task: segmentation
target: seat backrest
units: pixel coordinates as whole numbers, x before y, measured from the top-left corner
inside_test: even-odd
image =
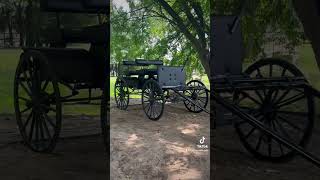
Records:
[[[78,13],[76,12],[83,13],[105,13],[109,12],[110,4],[110,0],[41,0],[40,3],[41,8],[45,11],[50,12],[71,12]]]
[[[109,32],[107,24],[100,24],[102,25],[88,26],[83,28],[63,29],[59,29],[54,27],[43,29],[41,32],[41,36],[43,40],[44,43],[54,44],[59,43],[57,44],[78,43],[88,43],[97,45],[101,45],[106,44],[109,42],[109,38],[108,33]]]
[[[106,44],[108,41],[109,35],[108,37],[109,30],[107,25],[106,23],[104,24],[91,26],[83,27],[85,28],[69,29],[62,29],[62,38],[65,42],[70,43],[83,43],[102,44]]]

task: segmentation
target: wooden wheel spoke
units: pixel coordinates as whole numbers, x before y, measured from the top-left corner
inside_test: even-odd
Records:
[[[30,77],[29,79],[25,71],[23,71],[23,73],[25,81],[26,82],[29,89],[32,89],[32,84],[29,83],[31,82],[27,81],[33,79]]]
[[[287,111],[279,110],[275,112],[282,114],[291,115],[293,117],[299,116],[300,117],[308,117],[308,113],[306,112],[299,112]]]
[[[51,118],[49,117],[47,113],[43,112],[42,113],[44,116],[46,121],[48,121],[51,126],[55,129],[56,128],[56,124],[52,122]]]
[[[268,154],[270,158],[272,154],[272,139],[269,135],[268,138]]]
[[[264,135],[262,132],[258,140],[258,144],[257,142],[255,149],[257,152],[260,148],[262,140],[264,136]]]
[[[260,102],[252,97],[247,93],[243,91],[241,93],[252,101],[259,105],[261,105],[261,102]]]
[[[19,95],[18,99],[20,99],[26,102],[28,102],[26,103],[33,101],[30,99],[28,99],[24,97],[20,97]]]
[[[273,75],[273,65],[272,64],[268,65],[270,66],[269,69],[269,77],[272,77]]]
[[[28,116],[25,123],[22,125],[22,130],[24,131],[29,123],[31,118],[33,117],[33,111],[31,111],[31,112]]]
[[[41,91],[45,91],[48,86],[49,82],[48,80],[45,80],[45,82],[41,89]]]
[[[150,103],[147,111],[147,113],[148,115],[151,108],[151,104]]]
[[[273,92],[275,92],[271,98],[271,102],[275,103],[276,100],[278,96],[279,92],[279,90],[277,89]]]
[[[258,96],[260,100],[261,103],[262,101],[263,103],[264,99],[259,91],[260,90],[255,90],[255,92]]]
[[[279,133],[278,129],[277,129],[274,121],[271,121],[271,126],[275,133],[279,134]],[[282,156],[284,155],[284,151],[282,145],[279,141],[275,141],[278,143],[280,151]]]
[[[198,100],[199,105],[201,101],[203,104],[206,104],[206,101],[202,99],[204,98],[198,98],[199,102]]]
[[[248,124],[248,121],[244,120],[240,121],[239,121],[235,123],[236,128],[237,127],[241,127],[239,126],[243,124]]]
[[[295,129],[300,131],[303,132],[304,132],[304,129],[301,128],[289,121],[285,118],[281,116],[278,115],[278,118],[281,119],[281,120]]]
[[[22,81],[19,81],[19,83],[24,91],[30,96],[28,97],[32,97],[32,95],[31,91],[28,91],[32,89],[30,88],[28,89],[25,85],[25,83],[24,85]]]
[[[50,110],[51,111],[56,112],[56,109],[52,107],[49,105],[41,104],[40,106],[46,110]]]
[[[278,103],[277,108],[280,108],[284,106],[289,105],[300,100],[304,99],[306,97],[304,93],[300,93],[302,94],[298,94],[294,96],[282,101]]]
[[[283,100],[283,98],[284,98],[290,93],[291,89],[288,89],[283,93],[282,94],[279,98],[274,101],[275,104],[277,104]]]
[[[32,106],[28,107],[21,111],[19,112],[22,114],[30,110],[32,107],[30,107]]]
[[[286,73],[287,69],[285,68],[284,67],[281,73],[281,76],[284,77]]]
[[[35,123],[36,123],[35,126],[35,132],[36,130],[35,135],[35,142],[37,147],[40,147],[38,146],[39,144],[38,145],[39,141],[39,131],[40,127],[39,129],[39,124],[40,118],[39,120],[39,116],[37,113]]]
[[[145,109],[149,106],[151,105],[148,103],[144,103],[143,106],[144,110]]]
[[[46,122],[45,117],[42,118],[44,118],[43,123],[44,128],[48,138],[51,139],[52,138],[51,135],[50,131]]]
[[[33,116],[32,119],[32,121],[29,133],[28,140],[30,143],[32,141],[33,133],[36,119],[35,121],[35,118],[37,117]]]
[[[252,133],[253,135],[253,132],[257,129],[255,127],[251,127],[253,128],[249,131],[250,132],[245,135],[245,139],[248,139],[249,138]]]
[[[45,121],[43,117],[42,116],[38,116],[42,119],[41,120],[39,123],[40,131],[40,140],[43,141],[45,140],[44,131],[43,122]]]
[[[259,78],[260,78],[264,77],[262,76],[260,68],[255,69],[257,70],[257,74]]]
[[[282,122],[280,122],[277,120],[273,121],[277,123],[275,124],[278,124],[280,132],[284,135],[287,139],[288,140],[292,141],[292,139],[285,129],[281,123]]]
[[[250,111],[248,112],[251,113],[259,112],[259,110],[251,107],[243,106],[237,106],[241,109]]]

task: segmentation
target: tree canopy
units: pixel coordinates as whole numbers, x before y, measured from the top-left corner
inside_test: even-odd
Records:
[[[186,64],[189,69],[189,73],[195,69],[200,72],[210,73],[209,64],[209,45],[210,13],[214,15],[236,15],[240,13],[240,8],[244,5],[245,9],[241,19],[242,29],[246,53],[246,60],[254,61],[258,57],[265,56],[264,51],[264,44],[269,40],[264,37],[268,32],[276,32],[282,36],[274,36],[272,40],[280,43],[284,43],[287,48],[292,50],[303,42],[304,38],[304,34],[299,21],[295,13],[291,0],[248,0],[243,4],[244,1],[232,0],[191,0],[187,1],[181,0],[143,0],[135,1],[127,0],[130,9],[114,7],[111,15],[112,25],[112,57],[113,61],[120,61],[126,58],[132,59],[137,57],[154,58],[160,58],[173,65],[181,64]]]
[[[10,35],[9,42],[12,42],[13,40],[12,36],[14,31],[18,33],[20,38],[20,46],[41,46],[43,37],[52,35],[49,33],[55,33],[54,28],[57,28],[57,14],[53,12],[49,13],[44,11],[40,9],[40,0],[0,0],[0,33],[8,32]],[[80,27],[86,25],[97,24],[98,18],[96,15],[80,14],[63,13],[59,13],[61,23],[62,27],[68,28],[71,27]]]

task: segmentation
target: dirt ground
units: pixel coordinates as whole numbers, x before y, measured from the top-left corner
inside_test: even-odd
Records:
[[[256,159],[245,150],[232,126],[223,126],[225,127],[220,127],[215,130],[214,147],[214,160],[215,171],[213,173],[216,180],[287,180],[320,180],[320,169],[304,159],[298,156],[289,162],[279,163],[274,163],[264,162]],[[320,118],[319,114],[315,120],[315,126],[312,138],[307,148],[308,151],[320,157]]]
[[[64,138],[60,139],[54,152],[49,154],[42,154],[33,152],[29,150],[20,142],[21,138],[17,131],[14,118],[10,115],[2,115],[0,122],[0,180],[58,180],[86,180],[97,179],[105,180],[107,179],[105,160],[106,155],[101,136],[96,134],[100,131],[99,126],[99,119],[91,117],[66,117],[65,119],[64,128],[61,135]],[[80,137],[73,137],[75,136],[82,136]]]
[[[204,113],[195,114],[187,111],[183,105],[173,105],[167,104],[162,118],[158,121],[151,121],[145,116],[140,104],[130,105],[126,111],[122,111],[111,107],[111,179],[131,179],[135,180],[168,179],[176,180],[181,179],[200,179],[204,180],[209,179],[209,160],[209,150],[202,149],[198,149],[196,145],[199,144],[199,141],[204,135],[205,141],[210,142],[209,137],[209,115]]]
[[[115,108],[111,102],[111,179],[139,180],[168,179],[176,180],[181,179],[191,179],[204,180],[209,179],[209,151],[198,149],[199,140],[203,135],[209,143],[209,117],[206,113],[194,114],[186,111],[183,105],[166,104],[163,118],[156,122],[146,119],[140,104],[133,104],[125,111],[121,111]],[[98,134],[100,130],[99,118],[87,116],[71,116],[65,117],[61,137],[53,154],[39,154],[30,151],[19,142],[21,138],[17,131],[15,121],[12,115],[0,115],[0,180],[23,179],[30,180],[57,179],[64,180],[75,179],[79,180],[94,179],[107,179],[104,147],[101,138]],[[211,172],[216,180],[316,180],[320,179],[320,172],[318,168],[303,159],[298,157],[288,163],[280,164],[275,164],[259,161],[254,158],[242,147],[231,125],[215,130],[214,159],[215,172]],[[316,128],[309,149],[320,155],[320,129]],[[316,127],[320,127],[318,122]]]

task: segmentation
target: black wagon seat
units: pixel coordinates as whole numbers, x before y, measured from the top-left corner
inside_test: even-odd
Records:
[[[95,85],[99,87],[104,79],[104,72],[106,64],[105,53],[106,53],[105,49],[107,45],[107,27],[106,23],[101,25],[89,26],[84,28],[62,29],[59,30],[59,39],[48,39],[49,43],[61,42],[68,43],[90,43],[91,45],[89,50],[78,48],[65,48],[61,47],[39,48],[24,48],[24,51],[31,50],[35,50],[40,51],[48,58],[50,65],[54,70],[59,80],[61,80],[67,83],[90,83]]]

